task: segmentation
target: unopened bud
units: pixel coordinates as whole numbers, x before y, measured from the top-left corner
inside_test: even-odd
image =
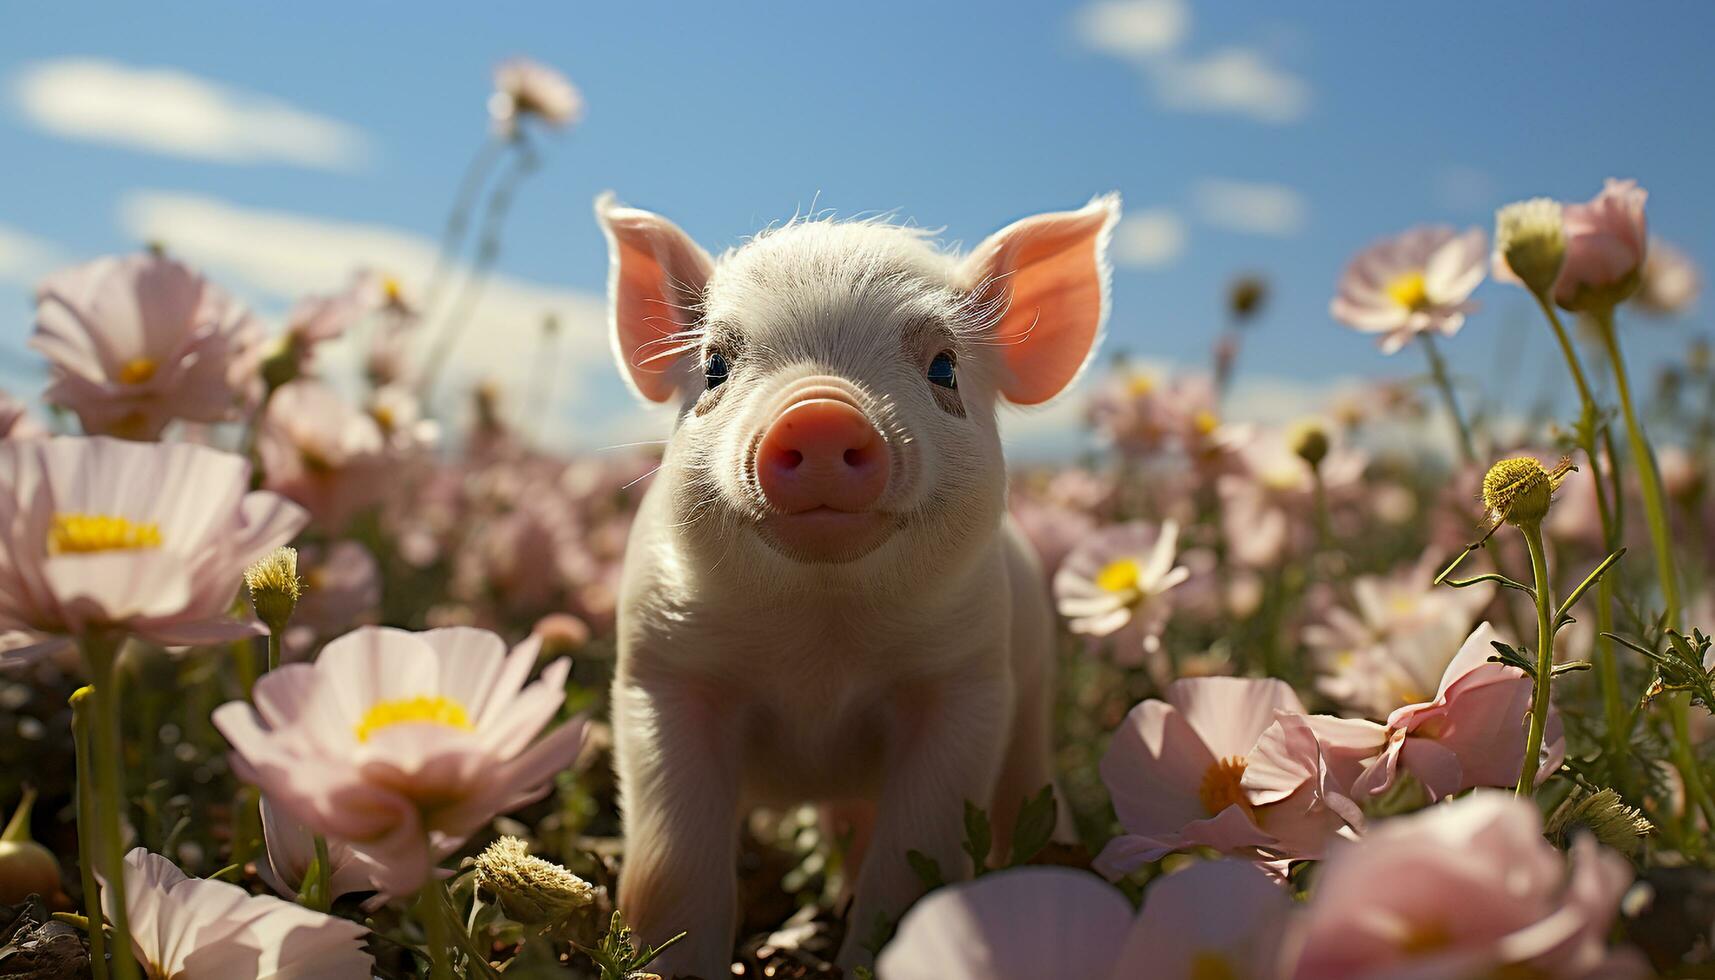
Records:
[[[61,888],[60,865],[52,851],[32,839],[28,828],[37,793],[33,788],[25,788],[21,801],[0,836],[0,905],[21,905],[32,893],[57,906],[65,903]]]
[[[1228,296],[1229,308],[1236,322],[1243,323],[1259,312],[1267,297],[1268,289],[1266,280],[1257,275],[1244,275],[1234,280],[1229,288]]]
[[[1307,420],[1294,425],[1288,434],[1288,443],[1293,452],[1313,468],[1319,467],[1330,451],[1330,440],[1327,430],[1319,420]]]
[[[1564,479],[1574,468],[1569,458],[1564,458],[1551,470],[1544,468],[1540,461],[1532,457],[1517,457],[1500,460],[1489,469],[1483,480],[1482,498],[1491,526],[1504,522],[1519,526],[1538,525],[1546,515],[1552,500],[1553,493]]]
[[[258,618],[276,634],[282,632],[290,618],[301,595],[302,587],[297,571],[298,552],[291,547],[279,547],[251,565],[243,575]]]
[[[1562,204],[1550,198],[1535,198],[1505,206],[1496,212],[1495,252],[1526,286],[1539,295],[1547,295],[1553,287],[1564,260],[1566,249]]]
[[[562,922],[579,909],[591,904],[596,896],[593,886],[560,865],[529,854],[526,843],[519,838],[506,836],[495,841],[475,859],[476,879],[479,888],[496,897],[509,918],[524,925],[550,925]]]

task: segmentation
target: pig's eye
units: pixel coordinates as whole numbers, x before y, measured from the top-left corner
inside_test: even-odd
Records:
[[[956,367],[953,353],[949,351],[943,351],[934,356],[928,368],[927,377],[930,383],[947,389],[957,389]]]
[[[729,373],[729,368],[727,360],[720,352],[714,352],[709,355],[705,363],[705,377],[708,390],[715,388],[727,380]]]

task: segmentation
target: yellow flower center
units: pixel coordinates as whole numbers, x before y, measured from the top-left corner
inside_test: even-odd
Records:
[[[1130,376],[1127,387],[1128,393],[1135,398],[1147,395],[1153,392],[1157,385],[1155,376],[1144,373],[1137,373]]]
[[[1431,921],[1410,925],[1399,941],[1399,949],[1409,954],[1420,954],[1432,952],[1448,947],[1452,942],[1452,937],[1448,929],[1442,923]]]
[[[1231,963],[1224,955],[1215,952],[1201,951],[1193,955],[1190,965],[1189,974],[1190,980],[1239,980],[1239,975]]]
[[[159,548],[162,543],[159,525],[155,523],[137,523],[119,516],[75,513],[64,513],[54,515],[47,542],[48,554],[86,553],[108,551]]]
[[[1138,562],[1127,557],[1110,562],[1099,571],[1095,578],[1095,584],[1104,591],[1112,593],[1120,593],[1136,591],[1139,585],[1140,569]]]
[[[143,357],[130,360],[121,367],[118,374],[118,380],[122,383],[128,385],[137,385],[149,381],[155,374],[158,369],[158,363],[150,358]]]
[[[437,724],[470,731],[473,727],[462,704],[444,696],[419,695],[414,697],[379,702],[370,707],[355,730],[357,740],[364,743],[378,730],[398,724]]]
[[[1199,799],[1209,816],[1216,816],[1229,806],[1237,804],[1248,813],[1252,809],[1242,789],[1241,781],[1247,765],[1246,759],[1239,756],[1231,756],[1217,761],[1206,770],[1199,787]]]
[[[1414,311],[1421,310],[1428,305],[1425,276],[1422,271],[1413,271],[1398,276],[1387,286],[1386,291],[1393,300],[1400,305]]]
[[[1212,435],[1219,426],[1219,420],[1215,414],[1205,409],[1197,411],[1193,417],[1193,425],[1197,433],[1204,436]]]

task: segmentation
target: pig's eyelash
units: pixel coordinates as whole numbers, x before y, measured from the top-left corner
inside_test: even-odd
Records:
[[[637,347],[634,352],[634,366],[640,368],[657,361],[674,359],[701,346],[704,332],[700,327],[678,331],[647,342]]]

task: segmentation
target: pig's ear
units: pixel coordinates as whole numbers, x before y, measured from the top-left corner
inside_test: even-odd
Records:
[[[611,193],[603,193],[594,204],[597,217],[606,235],[610,253],[609,304],[614,355],[632,388],[648,400],[661,403],[672,398],[696,368],[686,351],[696,348],[673,338],[694,325],[713,263],[709,255],[673,223],[655,213],[619,206]]]
[[[1099,196],[1080,210],[1036,215],[1018,221],[986,239],[961,265],[961,286],[971,292],[971,302],[993,320],[990,337],[1002,360],[1001,394],[1012,403],[1027,405],[1045,402],[1069,386],[1092,357],[1107,315],[1110,268],[1106,253],[1111,232],[1121,213],[1118,193]]]

